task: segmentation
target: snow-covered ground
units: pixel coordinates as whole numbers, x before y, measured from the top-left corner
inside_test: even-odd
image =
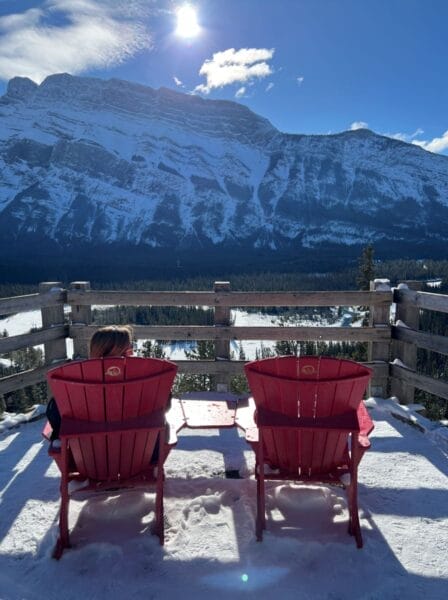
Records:
[[[380,401],[371,403],[376,427],[372,435],[372,449],[366,454],[360,468],[360,503],[364,548],[359,551],[346,531],[347,513],[344,493],[338,488],[269,483],[267,487],[268,528],[262,543],[255,542],[254,527],[256,488],[253,476],[254,456],[235,430],[182,432],[177,448],[172,451],[166,465],[165,503],[166,523],[166,542],[163,548],[149,532],[154,508],[154,497],[137,492],[70,503],[70,515],[73,549],[67,550],[59,563],[50,558],[57,534],[58,472],[47,456],[45,443],[39,438],[43,422],[28,423],[0,435],[0,599],[5,600],[57,600],[145,598],[162,599],[280,598],[293,599],[409,599],[442,600],[448,591],[448,458],[429,436],[396,419]],[[230,469],[239,469],[243,479],[224,479],[224,472]]]

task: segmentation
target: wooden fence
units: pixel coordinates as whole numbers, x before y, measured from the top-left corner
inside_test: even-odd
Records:
[[[370,394],[386,398],[392,388],[402,403],[412,402],[415,387],[448,399],[448,383],[416,373],[416,348],[421,347],[448,355],[448,338],[419,331],[418,318],[420,309],[448,312],[448,296],[423,292],[407,287],[391,290],[388,280],[374,280],[370,291],[274,292],[243,292],[231,291],[229,282],[215,282],[213,290],[197,292],[187,291],[107,291],[91,290],[89,282],[74,282],[65,290],[59,282],[40,283],[39,293],[25,296],[0,299],[0,316],[39,309],[42,315],[42,328],[28,333],[0,338],[0,355],[22,348],[44,344],[46,366],[0,378],[0,394],[14,391],[45,380],[46,371],[56,364],[67,360],[66,339],[73,339],[73,358],[86,358],[88,339],[98,327],[92,324],[92,305],[159,306],[197,306],[214,308],[214,326],[183,325],[151,326],[134,326],[136,339],[183,340],[213,340],[215,349],[215,360],[176,360],[180,373],[216,375],[218,390],[226,390],[230,377],[243,373],[244,361],[230,359],[231,340],[275,340],[368,342],[368,364],[373,370]],[[249,307],[331,307],[336,306],[368,306],[370,317],[368,327],[343,327],[235,326],[231,324],[231,309]],[[395,325],[391,325],[390,317],[392,302],[397,304]]]

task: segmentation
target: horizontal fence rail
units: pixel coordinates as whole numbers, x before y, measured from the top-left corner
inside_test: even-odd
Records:
[[[360,292],[356,291],[314,292],[200,292],[159,292],[155,291],[145,292],[97,291],[68,291],[68,303],[76,305],[170,306],[204,306],[249,307],[285,307],[344,306],[386,304],[392,302],[392,292]]]
[[[0,299],[0,315],[8,315],[23,312],[37,310],[43,307],[55,306],[59,304],[64,304],[67,299],[67,294],[65,290],[57,289],[43,294],[34,294],[8,298],[4,298]]]
[[[229,373],[233,376],[244,374],[244,366],[248,362],[243,360],[234,360],[230,361],[220,360],[179,360],[175,361],[179,368],[179,373],[192,374],[206,374],[215,375],[219,374],[223,375]],[[370,368],[377,377],[388,377],[389,365],[381,363],[364,362],[362,364]]]
[[[68,337],[69,331],[68,325],[60,325],[45,329],[39,329],[30,333],[21,334],[13,336],[4,337],[0,338],[0,353],[6,353],[26,347],[34,346],[58,339],[64,339]]]
[[[441,294],[437,294],[426,292],[416,291],[408,289],[395,289],[394,294],[394,302],[401,304],[405,304],[417,307],[417,308],[446,313],[448,313],[448,296]]]
[[[228,326],[183,326],[179,325],[173,326],[142,326],[134,325],[133,329],[136,339],[166,340],[171,341],[204,340],[268,340],[277,341],[281,340],[310,341],[369,341],[390,340],[390,328],[358,327],[354,328],[342,327],[310,327]],[[70,335],[74,338],[79,336],[88,339],[100,326],[86,326],[80,327],[76,324],[70,327]]]
[[[57,365],[47,365],[37,368],[9,375],[1,379],[0,380],[0,394],[5,394],[19,390],[29,386],[44,382],[46,379],[47,371]],[[61,362],[58,366],[65,363]]]
[[[448,338],[443,336],[433,334],[415,330],[411,328],[401,325],[396,325],[392,327],[391,335],[393,339],[414,344],[420,348],[434,352],[440,353],[448,356]]]
[[[425,375],[417,373],[414,371],[400,365],[390,364],[390,370],[391,376],[400,380],[417,388],[440,397],[448,401],[448,382],[431,378]]]

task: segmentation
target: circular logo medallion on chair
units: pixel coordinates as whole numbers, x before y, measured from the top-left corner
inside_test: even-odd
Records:
[[[117,366],[111,366],[106,370],[105,374],[112,377],[116,377],[120,375],[121,373],[121,369]]]

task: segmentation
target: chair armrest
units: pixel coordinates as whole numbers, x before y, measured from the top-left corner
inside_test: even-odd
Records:
[[[257,425],[255,421],[256,407],[253,397],[239,399],[237,405],[235,417],[235,425],[244,432],[246,441],[249,443],[255,443],[259,441],[259,434]]]
[[[290,417],[284,414],[264,409],[260,407],[257,411],[256,418],[257,427],[269,427],[299,429],[306,429],[312,431],[326,430],[329,431],[333,430],[349,432],[359,432],[359,423],[356,411],[350,411],[343,414],[324,417]]]
[[[359,431],[358,444],[364,451],[370,448],[371,444],[368,438],[369,434],[374,430],[374,424],[367,410],[363,401],[361,401],[358,407],[357,411],[357,415],[359,426]]]
[[[178,442],[177,434],[185,425],[185,420],[182,408],[180,399],[172,398],[171,401],[171,405],[165,416],[167,428],[166,444],[170,446],[174,446]]]
[[[147,415],[144,415],[123,421],[106,422],[99,422],[75,419],[64,417],[62,419],[60,433],[60,438],[83,437],[97,434],[120,433],[140,431],[147,431],[155,429],[162,430],[165,426],[165,411],[158,411]]]
[[[51,442],[51,437],[53,430],[51,425],[48,420],[46,423],[43,429],[41,434],[47,441]]]
[[[257,409],[254,401],[251,397],[246,400],[238,402],[235,421],[237,426],[245,432],[246,441],[253,443],[259,441],[258,427],[273,427],[300,428],[314,430],[331,430],[336,429],[348,431],[359,431],[358,442],[360,446],[366,449],[370,447],[370,443],[367,437],[374,428],[373,422],[363,402],[360,403],[356,413],[352,412],[342,415],[317,419],[309,418],[296,418],[290,417],[271,411],[261,409]]]
[[[361,401],[358,407],[357,412],[358,422],[359,424],[360,436],[364,436],[366,437],[372,432],[374,428],[374,424],[371,418],[363,401]]]

